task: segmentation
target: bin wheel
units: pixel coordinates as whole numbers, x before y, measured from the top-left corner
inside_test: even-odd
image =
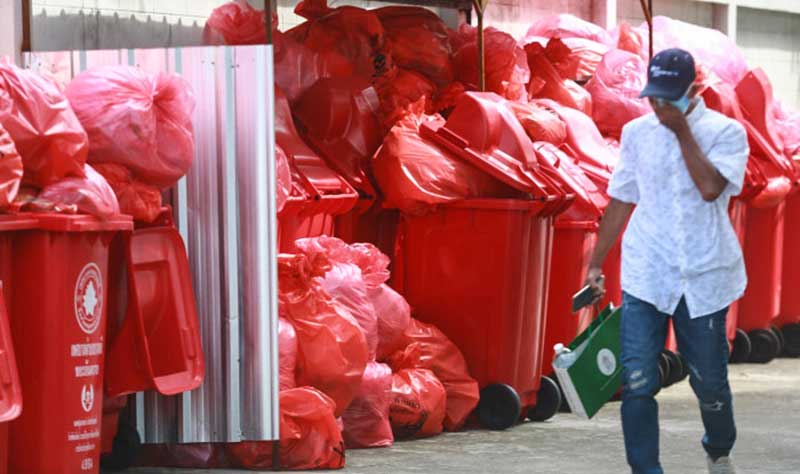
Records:
[[[730,363],[743,363],[749,361],[752,350],[752,343],[750,337],[744,330],[737,328],[735,338],[733,342],[733,348],[730,354]]]
[[[492,430],[504,430],[513,426],[520,420],[522,408],[519,396],[515,390],[508,385],[502,384],[494,384],[486,387],[480,392],[480,399],[477,410],[480,421],[483,425]]]
[[[684,380],[690,376],[690,369],[689,364],[685,357],[682,354],[678,354],[679,357],[681,361],[682,365],[681,381]]]
[[[120,418],[117,435],[114,439],[111,452],[104,455],[101,460],[101,467],[105,470],[115,472],[124,470],[132,466],[138,457],[142,445],[140,436],[136,428],[128,422]]]
[[[664,381],[666,380],[666,374],[664,366],[659,362],[658,367],[657,365],[658,371],[658,379],[659,383],[657,384],[656,389],[653,394],[654,397],[659,394],[662,389],[664,385]]]
[[[659,354],[658,363],[660,371],[660,383],[661,387],[668,387],[671,374],[670,369],[670,362],[665,352],[667,351],[663,351]]]
[[[529,409],[527,413],[528,418],[533,421],[542,422],[550,419],[558,412],[563,400],[560,388],[554,380],[546,376],[542,376],[541,381],[540,388],[537,395],[537,404]]]
[[[772,325],[770,329],[777,337],[779,341],[780,349],[778,355],[779,358],[784,352],[785,346],[785,339],[783,333],[779,327],[775,325]]]
[[[781,332],[785,341],[784,348],[784,354],[790,357],[800,357],[800,323],[794,323],[783,326]]]
[[[749,336],[752,344],[752,349],[749,362],[756,363],[768,363],[778,356],[780,348],[780,342],[776,334],[767,329],[760,329],[749,332]]]
[[[687,373],[685,369],[683,359],[676,353],[667,350],[663,352],[668,362],[669,367],[666,385],[668,387],[677,383],[683,380]]]

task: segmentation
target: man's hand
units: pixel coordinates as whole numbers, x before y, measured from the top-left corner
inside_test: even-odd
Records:
[[[590,267],[587,274],[585,284],[591,287],[595,296],[591,304],[595,304],[601,300],[605,295],[604,276],[601,268],[597,267]]]
[[[650,103],[655,113],[661,124],[673,131],[676,135],[685,131],[688,130],[688,123],[685,115],[679,109],[668,103],[651,98]]]

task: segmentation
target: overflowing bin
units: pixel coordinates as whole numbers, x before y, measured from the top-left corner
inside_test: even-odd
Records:
[[[538,406],[548,405],[548,409],[529,414],[539,419],[553,416],[560,404],[560,393],[553,380],[541,376],[546,302],[549,279],[554,217],[570,204],[568,197],[554,180],[540,169],[534,146],[501,98],[493,94],[471,93],[463,95],[446,123],[434,122],[423,125],[421,133],[444,150],[472,164],[513,188],[526,193],[527,199],[469,199],[441,206],[424,215],[403,215],[400,222],[396,263],[401,280],[396,282],[421,321],[436,324],[463,352],[472,376],[477,379],[482,389],[478,415],[482,423],[491,429],[502,429],[513,425]]]
[[[6,474],[8,470],[8,423],[20,415],[22,407],[22,391],[17,370],[16,361],[9,323],[9,315],[6,300],[6,293],[10,298],[11,274],[11,263],[13,259],[13,233],[26,228],[34,223],[27,219],[21,219],[11,216],[1,216],[0,221],[0,474]]]
[[[332,170],[317,154],[307,146],[296,130],[287,99],[277,87],[275,94],[276,142],[287,155],[292,173],[292,189],[284,207],[278,216],[278,249],[283,252],[291,252],[295,250],[294,243],[297,239],[325,235],[333,235],[336,217],[350,212],[358,202],[359,195],[351,185],[341,176]]]
[[[98,472],[103,398],[103,370],[106,345],[105,329],[108,287],[109,249],[117,233],[133,228],[129,218],[100,221],[90,216],[34,215],[31,227],[13,233],[11,269],[11,330],[16,349],[25,406],[25,411],[9,426],[9,471],[16,473],[53,473]]]

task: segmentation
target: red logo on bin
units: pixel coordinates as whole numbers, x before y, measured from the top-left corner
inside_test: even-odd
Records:
[[[87,334],[91,335],[97,330],[100,324],[103,310],[103,297],[102,276],[99,267],[93,263],[89,263],[83,269],[76,282],[74,306],[77,321],[81,329]]]

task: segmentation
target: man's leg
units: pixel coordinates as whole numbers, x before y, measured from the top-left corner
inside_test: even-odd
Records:
[[[690,382],[699,402],[702,418],[706,432],[701,442],[709,456],[714,460],[720,457],[728,456],[734,444],[736,437],[731,391],[728,381],[728,367],[729,349],[726,332],[726,321],[727,309],[711,315],[690,319],[684,299],[680,304],[673,320],[679,351],[688,362],[690,371]]]
[[[623,368],[623,385],[621,413],[627,460],[634,474],[663,474],[659,459],[659,441],[658,408],[654,395],[660,384],[658,370],[658,357],[664,346],[666,337],[668,316],[658,311],[654,306],[624,293],[623,298],[621,332],[621,360]]]

